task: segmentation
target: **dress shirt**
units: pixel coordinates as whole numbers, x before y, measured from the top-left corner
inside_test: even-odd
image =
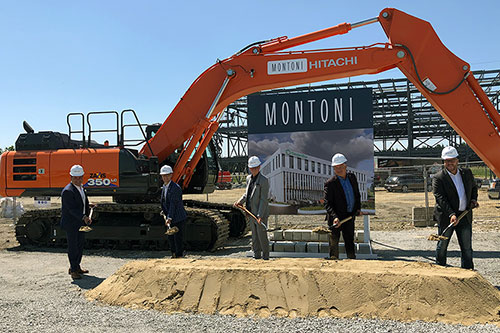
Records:
[[[86,197],[82,186],[75,186],[78,190],[81,196],[83,203],[83,214],[85,214],[85,197]]]
[[[461,171],[457,169],[457,171],[455,175],[454,175],[446,169],[446,170],[450,176],[454,184],[458,194],[459,200],[459,211],[463,211],[465,210],[467,206],[465,190],[462,178],[460,172]]]
[[[166,184],[164,184],[164,198],[166,199],[167,192],[170,184],[172,182],[170,181]]]
[[[351,213],[353,209],[355,200],[354,197],[354,192],[351,184],[349,180],[340,176],[338,176],[339,179],[345,194],[347,205],[347,211]]]

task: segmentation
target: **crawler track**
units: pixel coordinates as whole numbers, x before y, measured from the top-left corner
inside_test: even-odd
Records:
[[[169,248],[163,218],[159,215],[160,209],[159,204],[133,204],[101,203],[94,210],[92,231],[85,235],[85,244],[87,248],[108,248],[131,249],[165,250]],[[238,210],[227,205],[202,203],[201,207],[196,207],[196,202],[189,200],[186,204],[187,219],[184,238],[186,249],[193,251],[214,251],[223,246],[230,235],[236,237],[246,234],[247,226],[243,214]],[[18,219],[15,227],[16,237],[20,244],[39,247],[46,247],[50,246],[61,247],[66,245],[65,232],[59,227],[60,215],[60,209],[29,210]]]

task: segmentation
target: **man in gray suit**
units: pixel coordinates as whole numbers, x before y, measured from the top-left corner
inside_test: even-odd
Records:
[[[235,203],[235,206],[245,203],[246,208],[258,219],[250,217],[251,221],[250,223],[252,232],[252,247],[255,259],[260,259],[269,260],[269,242],[267,234],[267,227],[269,212],[268,198],[269,188],[269,183],[267,178],[260,173],[260,168],[261,162],[257,156],[253,156],[249,158],[248,163],[250,174],[247,178],[247,185],[245,194]]]

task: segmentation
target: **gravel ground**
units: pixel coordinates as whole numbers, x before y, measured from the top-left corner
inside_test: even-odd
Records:
[[[116,251],[107,250],[84,252],[83,266],[92,272],[81,280],[72,281],[67,273],[67,256],[63,250],[29,251],[25,249],[13,248],[0,251],[0,332],[155,332],[168,330],[175,332],[314,332],[500,332],[500,327],[491,325],[479,325],[467,326],[420,322],[405,323],[394,321],[371,319],[304,318],[300,319],[272,318],[237,318],[228,316],[183,314],[168,315],[151,310],[136,310],[109,306],[87,301],[83,295],[85,291],[95,287],[129,260],[164,257],[170,254],[163,252]],[[436,231],[434,227],[409,231],[382,231],[372,232],[373,247],[381,260],[408,260],[433,261],[435,242],[426,241],[427,235]],[[500,290],[500,232],[474,233],[475,262],[477,270]],[[219,251],[217,255],[236,257],[243,256],[248,249],[249,237],[234,242],[223,251]],[[455,239],[450,246],[450,265],[459,266],[459,253]],[[195,258],[208,256],[205,254],[189,254]]]

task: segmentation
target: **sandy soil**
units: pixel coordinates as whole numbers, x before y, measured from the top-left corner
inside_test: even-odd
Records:
[[[372,244],[381,261],[327,261],[319,259],[273,259],[268,262],[250,260],[244,257],[250,242],[249,237],[230,240],[226,247],[212,256],[206,253],[192,254],[185,260],[158,259],[145,261],[137,258],[165,258],[170,253],[102,250],[85,251],[85,265],[100,276],[88,296],[108,303],[135,308],[153,308],[163,312],[222,313],[237,315],[300,317],[304,316],[355,317],[394,319],[404,321],[422,320],[464,324],[493,322],[498,326],[500,309],[498,249],[500,239],[499,218],[500,201],[488,200],[485,191],[480,192],[480,208],[474,212],[474,253],[477,272],[467,271],[452,267],[442,268],[429,263],[433,261],[435,242],[428,242],[426,235],[435,232],[435,228],[414,228],[411,224],[411,206],[424,204],[424,193],[389,193],[377,190],[376,203],[377,215],[372,217]],[[15,268],[18,274],[33,274],[26,265],[29,258],[35,263],[45,262],[62,280],[68,279],[66,256],[63,249],[26,252],[17,246],[12,219],[0,219],[0,251],[0,259],[6,267]],[[279,216],[270,220],[272,228],[302,228],[324,225],[323,216]],[[208,196],[208,201],[230,203],[240,198],[244,188],[218,191]],[[449,263],[455,267],[460,265],[460,256],[455,236],[450,244]],[[112,269],[103,263],[116,257],[121,258]],[[33,209],[32,199],[21,199],[26,210]],[[185,199],[207,200],[206,195],[190,196]],[[52,208],[59,206],[59,198],[53,198]],[[94,198],[94,202],[106,201],[110,198]],[[15,293],[17,286],[14,282],[11,292]],[[35,272],[43,269],[33,264]]]
[[[345,260],[341,261],[327,261],[319,259],[296,259],[286,258],[274,259],[268,262],[245,259],[219,258],[215,268],[212,260],[183,259],[179,260],[167,259],[130,262],[122,267],[114,274],[86,294],[89,299],[101,301],[108,304],[137,308],[148,308],[168,313],[177,312],[262,316],[304,317],[318,316],[380,318],[404,321],[424,320],[466,324],[483,323],[494,323],[500,326],[500,292],[477,272],[455,268],[447,268],[420,262]]]

